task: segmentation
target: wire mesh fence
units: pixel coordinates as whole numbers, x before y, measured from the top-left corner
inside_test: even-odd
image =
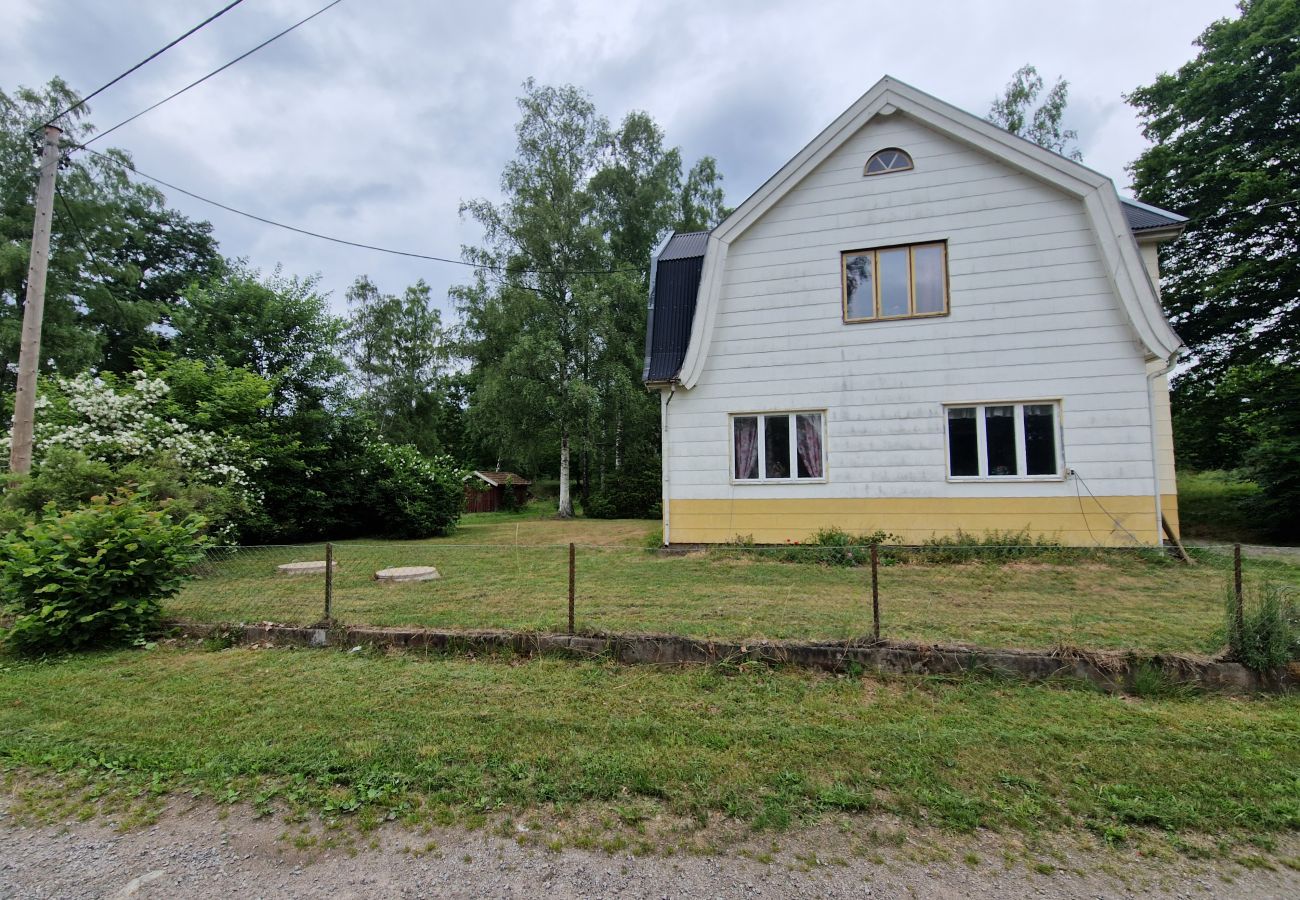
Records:
[[[336,624],[457,629],[667,633],[716,639],[889,639],[1020,647],[1069,646],[1180,652],[1212,652],[1222,646],[1225,606],[1234,588],[1232,547],[1196,548],[1191,566],[1157,550],[1126,548],[1087,549],[1035,546],[875,546],[855,546],[727,546],[682,550],[656,550],[624,545],[426,543],[374,542],[213,549],[166,611],[174,620],[210,623]],[[1245,556],[1245,577],[1278,580],[1290,589],[1300,588],[1300,564]]]

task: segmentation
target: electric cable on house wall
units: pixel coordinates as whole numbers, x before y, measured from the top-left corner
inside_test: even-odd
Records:
[[[85,144],[93,143],[188,91],[257,52],[275,41],[342,2],[344,0],[333,0],[328,4],[238,56],[141,111],[90,138]]]
[[[148,56],[54,116],[45,124],[52,125],[64,116],[79,108],[98,95],[130,75],[240,4],[244,0],[234,0],[222,8]],[[39,130],[33,128],[33,133]]]
[[[1091,490],[1086,481],[1076,470],[1071,468],[1069,474],[1076,479],[1076,494],[1080,508],[1080,512],[1091,539],[1101,547],[1090,527],[1079,490],[1080,483],[1101,511],[1110,518],[1117,528],[1122,531],[1137,545],[1141,546],[1142,542],[1121,523],[1119,519],[1109,512]]]
[[[472,262],[460,259],[401,250],[347,239],[312,231],[255,214],[229,205],[186,189],[140,170],[133,165],[83,145],[77,145],[70,149],[81,149],[128,172],[153,182],[168,189],[245,218],[302,235],[338,244],[403,257],[450,264],[491,271],[516,274],[567,275],[602,276],[620,274],[642,274],[642,270],[637,268],[624,268],[585,270],[571,270],[513,267],[515,266]]]

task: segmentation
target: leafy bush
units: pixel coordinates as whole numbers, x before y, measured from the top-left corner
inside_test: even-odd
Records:
[[[737,535],[727,546],[757,558],[787,562],[842,566],[858,566],[870,564],[870,546],[898,541],[898,537],[882,530],[854,535],[835,525],[818,531],[806,541],[794,544],[766,547],[756,546],[751,535]]]
[[[517,490],[517,486],[512,483],[512,479],[507,477],[503,490],[501,507],[501,511],[514,513],[520,511],[522,507]]]
[[[203,557],[202,518],[190,514],[176,521],[147,498],[121,491],[110,497],[99,496],[81,508],[61,511],[52,503],[37,520],[19,531],[0,536],[0,599],[12,623],[2,636],[6,645],[25,653],[56,652],[126,641],[138,637],[158,625],[162,600],[175,594],[187,578],[189,569]]]
[[[1027,528],[1016,531],[989,530],[979,535],[970,534],[959,529],[951,535],[935,536],[922,541],[917,551],[909,556],[915,561],[925,563],[1002,562],[1030,557],[1060,559],[1070,559],[1085,551],[1066,547],[1056,539],[1032,534]]]
[[[464,509],[463,474],[449,457],[426,458],[413,447],[373,441],[366,448],[365,469],[354,476],[365,481],[368,486],[360,495],[363,506],[355,510],[358,521],[368,523],[366,533],[398,539],[423,538],[450,533],[454,529]]]
[[[126,489],[152,500],[176,521],[191,513],[202,515],[208,534],[232,538],[243,520],[253,512],[249,493],[223,484],[213,484],[183,465],[170,452],[159,452],[118,465],[90,457],[80,451],[52,446],[29,475],[19,478],[13,486],[4,491],[2,506],[29,521],[35,518],[50,504],[62,512],[84,506],[93,497]]]
[[[662,469],[657,457],[644,456],[627,462],[618,470],[607,477],[603,486],[594,490],[583,507],[584,514],[591,518],[609,519],[618,518],[634,519],[639,518],[652,519],[661,517],[662,487],[661,477]]]
[[[1253,589],[1248,589],[1244,592],[1241,622],[1238,627],[1235,592],[1230,585],[1227,591],[1226,611],[1228,643],[1232,657],[1251,670],[1262,673],[1273,671],[1293,659],[1300,659],[1300,607],[1282,587],[1272,582],[1263,582]]]
[[[261,496],[251,474],[264,466],[264,460],[251,452],[251,445],[237,435],[194,427],[175,419],[169,383],[138,370],[125,376],[83,373],[72,378],[43,379],[34,438],[34,469],[49,469],[44,487],[55,499],[79,493],[111,491],[126,484],[165,481],[170,486],[159,492],[177,499],[192,486],[195,498],[204,494],[210,507],[230,506],[230,516],[213,515],[208,524],[213,533],[233,540],[242,516],[260,506]],[[8,435],[0,436],[0,454],[8,454]],[[165,479],[152,478],[161,471],[168,473]]]

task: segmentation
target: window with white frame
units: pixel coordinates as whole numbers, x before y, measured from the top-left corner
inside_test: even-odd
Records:
[[[745,482],[816,480],[825,479],[824,413],[817,411],[753,414],[738,414],[731,417],[731,465],[733,480]]]
[[[1060,477],[1062,470],[1059,435],[1059,404],[1054,401],[955,405],[946,407],[949,478],[957,479],[1012,478],[1027,479]]]

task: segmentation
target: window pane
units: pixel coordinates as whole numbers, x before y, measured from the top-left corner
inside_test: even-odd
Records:
[[[733,464],[736,479],[755,479],[759,478],[758,451],[758,417],[751,416],[733,418],[734,448],[734,459]]]
[[[848,255],[845,260],[846,314],[847,319],[874,318],[873,254]]]
[[[916,314],[944,312],[944,248],[939,244],[913,248],[913,269],[915,308]]]
[[[881,317],[908,315],[910,311],[909,290],[909,250],[902,249],[878,251],[878,271],[880,282]]]
[[[1056,430],[1054,424],[1054,406],[1050,404],[1024,405],[1024,430],[1026,446],[1026,466],[1028,475],[1057,475]]]
[[[979,475],[978,458],[976,409],[972,407],[948,409],[949,452],[950,475],[958,477]]]
[[[1013,476],[1018,474],[1016,455],[1015,420],[1015,406],[991,406],[985,408],[986,452],[989,476]]]
[[[822,414],[798,414],[796,421],[797,478],[823,478]]]
[[[790,417],[786,415],[764,416],[765,440],[764,454],[765,466],[765,477],[770,479],[791,477],[790,456]]]

